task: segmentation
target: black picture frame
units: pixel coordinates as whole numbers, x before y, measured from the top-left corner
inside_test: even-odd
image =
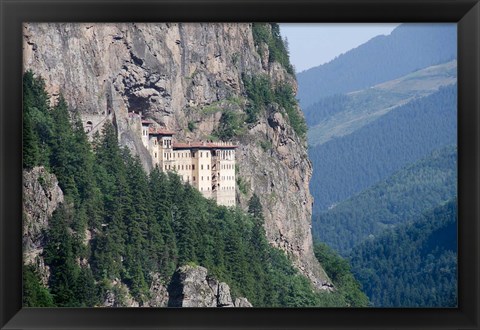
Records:
[[[88,0],[62,1],[54,0],[0,0],[1,47],[0,130],[0,215],[0,329],[124,329],[198,328],[207,329],[243,328],[264,329],[479,329],[479,260],[479,204],[479,165],[480,23],[480,5],[478,0],[291,0],[160,0],[156,1]],[[21,105],[22,67],[22,22],[203,22],[208,21],[229,22],[458,22],[458,110],[458,155],[459,273],[459,308],[441,309],[354,309],[261,309],[191,309],[123,308],[101,309],[22,308],[21,292],[22,250],[21,242],[22,192],[21,136],[22,126]]]

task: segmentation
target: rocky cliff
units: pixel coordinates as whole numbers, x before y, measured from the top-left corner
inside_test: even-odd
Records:
[[[250,24],[79,24],[24,24],[24,70],[30,69],[45,79],[48,90],[53,99],[62,92],[72,109],[84,118],[93,118],[94,125],[100,125],[108,115],[118,129],[120,143],[127,146],[139,156],[147,170],[151,168],[151,160],[138,135],[128,126],[128,112],[140,112],[159,126],[175,131],[177,141],[210,140],[221,123],[223,114],[228,111],[242,118],[248,103],[242,76],[267,75],[273,86],[286,83],[296,90],[295,78],[277,62],[269,60],[269,50],[266,44],[255,42]],[[286,251],[296,266],[319,288],[329,288],[328,278],[314,257],[310,230],[312,201],[308,186],[312,170],[307,154],[305,140],[297,136],[284,112],[273,103],[266,114],[250,125],[243,125],[232,139],[241,146],[236,153],[238,167],[237,204],[244,208],[254,192],[259,196],[264,210],[267,236],[271,244]]]
[[[208,270],[202,266],[185,265],[177,269],[172,278],[171,282],[167,285],[163,284],[156,275],[151,284],[150,291],[151,297],[147,301],[139,303],[133,299],[127,286],[119,281],[112,282],[111,289],[106,292],[105,299],[102,307],[206,307],[252,307],[251,303],[244,297],[238,297],[234,299],[231,294],[229,285],[223,282],[219,282],[215,277],[208,275]]]
[[[48,226],[49,220],[53,213],[60,203],[64,203],[64,195],[58,184],[58,181],[55,175],[51,174],[43,167],[35,167],[28,171],[24,170],[23,175],[23,242],[24,265],[34,265],[40,276],[42,284],[46,286],[50,275],[49,267],[46,266],[42,255],[45,238],[44,234]]]
[[[192,266],[188,265],[179,268],[174,275],[168,289],[169,293],[169,299],[168,306],[173,307],[253,307],[246,298],[241,297],[233,299],[230,292],[230,288],[225,282],[220,282],[212,276],[209,276],[206,268],[199,266]]]

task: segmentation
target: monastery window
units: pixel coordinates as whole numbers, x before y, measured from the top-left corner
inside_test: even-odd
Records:
[[[206,155],[207,159],[209,157],[209,153],[207,151]]]
[[[201,180],[203,181],[203,176],[201,176]]]
[[[175,170],[176,169],[176,165],[173,165],[173,169]]]
[[[183,166],[182,164],[181,169],[184,170],[184,165]]]
[[[201,151],[200,153],[200,157],[203,157],[203,153]]]
[[[167,170],[167,165],[165,165],[165,170]]]
[[[203,170],[204,166],[203,168],[203,163],[201,166],[201,170]]]
[[[191,177],[187,176],[187,182],[190,182],[190,178]]]
[[[87,121],[86,125],[86,129],[87,133],[91,131],[92,131],[93,127],[93,125],[92,121]]]
[[[195,165],[192,165],[192,170],[195,170]]]
[[[207,182],[209,180],[209,176],[207,176]]]
[[[193,177],[193,181],[195,181],[196,180],[194,175]]]
[[[207,165],[207,170],[210,169],[208,163]]]
[[[155,138],[154,143],[156,146],[157,144],[157,140]]]
[[[157,153],[155,151],[155,158],[157,158]]]

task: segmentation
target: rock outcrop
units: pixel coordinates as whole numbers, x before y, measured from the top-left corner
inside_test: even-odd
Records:
[[[50,274],[49,269],[45,264],[42,255],[44,243],[44,233],[48,226],[48,222],[54,211],[64,200],[63,193],[58,184],[58,181],[55,175],[51,174],[43,167],[34,167],[32,170],[23,170],[23,236],[22,240],[24,251],[24,257],[23,261],[25,265],[34,265],[38,272],[42,281],[43,285],[47,285],[48,279]]]
[[[218,282],[214,277],[209,276],[206,268],[199,266],[190,266],[186,265],[179,268],[174,275],[168,289],[169,293],[169,307],[253,307],[246,298],[240,297],[233,300],[230,293],[230,288],[225,282]]]
[[[149,300],[143,304],[143,307],[167,307],[169,298],[168,292],[166,287],[160,278],[160,274],[154,274],[150,287],[149,291],[151,296]]]
[[[105,292],[105,298],[103,302],[102,307],[138,307],[141,305],[131,296],[128,286],[121,282],[117,279],[111,282],[111,288]]]
[[[24,25],[24,68],[42,76],[53,100],[62,92],[73,111],[79,112],[83,118],[93,118],[93,125],[100,125],[107,117],[112,119],[118,130],[120,143],[127,146],[139,156],[148,171],[152,165],[150,156],[129,125],[127,120],[129,112],[141,113],[161,127],[175,131],[177,140],[188,141],[209,139],[218,126],[224,112],[229,111],[243,117],[248,102],[242,78],[243,75],[264,75],[269,77],[273,87],[286,82],[296,91],[295,78],[278,63],[269,61],[268,48],[265,44],[255,46],[251,24],[178,24],[122,23],[108,24],[44,23],[29,23]],[[268,239],[273,246],[283,249],[298,268],[319,288],[328,288],[329,280],[314,256],[311,231],[312,198],[309,191],[309,181],[312,174],[312,167],[307,155],[306,142],[296,134],[276,104],[272,104],[267,116],[260,116],[256,123],[245,127],[234,140],[240,145],[236,153],[238,168],[237,178],[243,182],[243,189],[237,191],[237,204],[246,209],[249,198],[255,193],[259,196],[265,212],[265,227]],[[268,149],[260,144],[267,140]]]

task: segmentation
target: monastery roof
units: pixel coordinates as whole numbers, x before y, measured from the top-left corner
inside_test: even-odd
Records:
[[[153,122],[148,120],[142,120],[141,123],[142,121],[142,125],[148,125],[153,124]]]
[[[139,118],[141,117],[140,114],[138,114],[134,112],[129,112],[128,115],[129,118],[135,118],[133,117]]]
[[[192,142],[188,143],[173,143],[173,149],[188,149],[192,148],[207,149],[231,149],[238,148],[238,146],[225,142]]]
[[[149,127],[149,135],[174,135],[175,133],[175,132],[164,129],[155,128],[153,127]]]

